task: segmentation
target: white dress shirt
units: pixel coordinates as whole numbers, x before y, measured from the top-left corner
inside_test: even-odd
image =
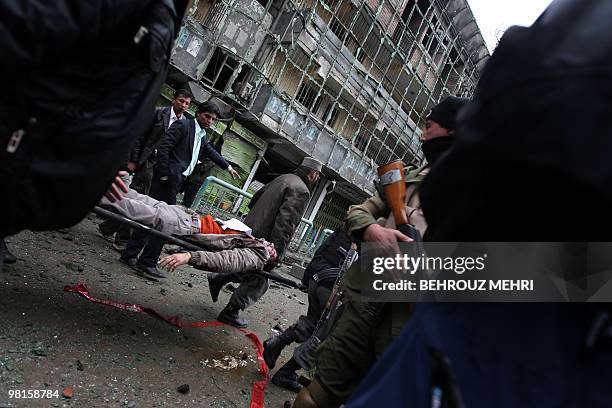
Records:
[[[173,108],[171,106],[171,115],[170,115],[168,127],[170,127],[175,121],[183,119],[183,115],[182,115],[179,117],[177,117],[175,113]]]
[[[193,171],[198,161],[199,153],[201,144],[203,139],[205,141],[207,135],[206,130],[201,128],[197,120],[194,120],[195,124],[195,135],[192,154],[190,165],[188,167],[182,174],[185,176],[189,176]]]

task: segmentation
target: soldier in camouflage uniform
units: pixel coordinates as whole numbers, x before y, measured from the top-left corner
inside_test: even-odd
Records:
[[[410,316],[412,309],[410,304],[402,303],[364,302],[361,298],[360,265],[356,262],[345,275],[344,286],[344,311],[329,336],[318,348],[316,372],[313,382],[299,393],[293,406],[297,408],[308,407],[326,408],[339,406],[346,402],[369,369],[399,333]],[[456,114],[467,100],[450,96],[433,108],[426,122],[426,129],[421,137],[422,147],[428,163],[419,167],[409,166],[405,168],[406,196],[406,212],[409,216],[409,221],[425,236],[427,226],[419,202],[418,187],[437,158],[452,145]],[[376,195],[359,205],[350,207],[346,219],[347,230],[355,242],[376,242],[383,245],[394,246],[397,241],[411,241],[408,237],[396,230],[393,216],[390,209],[382,198]],[[382,218],[383,222],[376,222]]]

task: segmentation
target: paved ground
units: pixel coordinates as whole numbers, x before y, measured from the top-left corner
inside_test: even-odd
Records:
[[[0,407],[248,407],[251,391],[251,381],[259,379],[253,346],[241,333],[231,328],[178,329],[144,314],[136,314],[92,303],[77,295],[63,292],[63,286],[84,282],[94,296],[129,303],[136,303],[151,307],[166,315],[180,315],[183,319],[193,321],[213,320],[229,298],[229,291],[224,289],[217,304],[210,300],[205,274],[190,267],[182,267],[163,284],[147,282],[117,261],[119,255],[97,233],[96,220],[92,216],[70,230],[39,233],[24,232],[7,240],[19,261],[0,272]],[[278,324],[284,329],[306,310],[306,295],[296,290],[273,285],[262,300],[246,312],[251,328],[263,341],[272,334],[271,328]],[[282,407],[286,400],[293,400],[294,394],[269,384],[266,394],[266,407]],[[9,397],[9,390],[36,390],[58,391],[58,398],[18,400]],[[187,395],[176,391],[183,383],[190,385]],[[289,359],[292,347],[283,352],[281,363]],[[73,391],[72,398],[63,397],[62,393],[69,386]]]

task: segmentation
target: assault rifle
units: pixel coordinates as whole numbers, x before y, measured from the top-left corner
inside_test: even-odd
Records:
[[[303,369],[308,370],[314,368],[315,358],[315,353],[319,345],[329,335],[333,323],[337,320],[342,304],[341,298],[344,291],[340,288],[342,279],[346,272],[358,257],[355,244],[353,243],[348,251],[340,268],[331,293],[321,314],[321,316],[311,336],[306,342],[299,346],[299,352],[294,353],[294,357]]]

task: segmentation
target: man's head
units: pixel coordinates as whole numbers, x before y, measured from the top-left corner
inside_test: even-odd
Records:
[[[213,125],[220,113],[220,110],[216,103],[212,101],[208,101],[199,104],[197,110],[196,119],[202,128],[208,128]]]
[[[431,111],[426,119],[426,128],[425,132],[421,134],[420,141],[423,143],[436,138],[450,136],[454,133],[456,126],[456,118],[459,111],[468,101],[468,99],[453,96],[449,96],[431,109]]]
[[[277,252],[273,243],[263,240],[264,243],[268,257],[268,259],[265,264],[275,264],[278,258],[278,256]]]
[[[192,99],[192,94],[188,90],[180,89],[175,91],[173,98],[171,102],[172,108],[176,116],[178,117],[182,116],[184,112],[188,109]]]
[[[300,165],[300,168],[304,169],[311,186],[315,184],[319,179],[321,174],[322,168],[322,163],[313,158],[309,157],[304,157]]]

